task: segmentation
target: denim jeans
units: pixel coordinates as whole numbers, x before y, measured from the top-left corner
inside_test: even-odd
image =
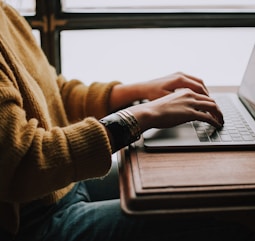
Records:
[[[217,217],[209,216],[196,218],[188,217],[144,217],[127,215],[120,209],[120,199],[97,201],[91,200],[86,186],[86,182],[78,182],[72,191],[57,203],[48,207],[43,207],[36,203],[36,202],[27,208],[22,210],[21,227],[21,231],[18,240],[21,241],[166,241],[186,241],[190,240],[203,241],[236,241],[255,240],[253,234],[240,225],[233,223],[220,221]]]

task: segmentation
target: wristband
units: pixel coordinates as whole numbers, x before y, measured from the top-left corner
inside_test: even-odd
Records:
[[[132,113],[127,110],[121,110],[121,111],[109,115],[99,120],[99,122],[105,126],[111,134],[113,138],[115,149],[118,150],[126,146],[139,139],[141,134],[139,126],[137,121],[133,115],[132,114]]]

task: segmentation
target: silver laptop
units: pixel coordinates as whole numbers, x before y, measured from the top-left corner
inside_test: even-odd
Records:
[[[254,47],[240,86],[237,93],[215,93],[211,94],[222,110],[225,123],[222,129],[217,129],[206,123],[197,121],[185,123],[172,128],[164,129],[151,129],[143,133],[144,146],[147,151],[168,150],[192,150],[196,151],[203,150],[244,150],[251,149],[255,150],[255,45]]]

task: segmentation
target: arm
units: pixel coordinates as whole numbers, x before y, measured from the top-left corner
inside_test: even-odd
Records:
[[[103,83],[95,82],[88,86],[80,81],[75,79],[68,81],[61,75],[59,75],[57,81],[58,85],[66,113],[69,120],[72,123],[76,122],[88,116],[92,116],[98,119],[103,117],[111,112],[111,108],[109,102],[110,97],[112,92],[112,89],[121,84],[117,81],[107,83]]]
[[[177,73],[160,78],[155,79],[145,82],[139,82],[134,84],[124,85],[116,85],[113,89],[111,95],[110,104],[110,108],[111,112],[127,106],[138,100],[142,100],[146,99],[150,100],[154,100],[158,98],[174,92],[177,89],[184,88],[188,88],[196,92],[201,94],[208,95],[208,92],[202,80],[196,77],[177,72]]]
[[[42,96],[40,91],[33,94],[28,85],[26,86],[27,92],[22,96],[15,84],[15,79],[10,79],[13,76],[7,66],[2,65],[0,72],[0,78],[1,82],[0,91],[0,114],[1,118],[0,133],[0,163],[1,167],[0,172],[0,197],[1,201],[10,202],[27,202],[38,198],[42,198],[53,191],[66,187],[69,184],[76,181],[104,175],[109,171],[111,164],[111,148],[105,131],[95,118],[87,118],[71,125],[68,124],[64,116],[56,103],[61,103],[60,97],[56,97],[53,102],[49,105],[62,125],[54,125],[56,119],[51,122],[45,100]],[[49,81],[47,87],[57,93],[58,89],[54,87],[53,81]]]
[[[147,82],[124,86],[115,86],[113,89],[111,99],[111,107],[115,110],[129,104],[133,101],[143,99],[148,99],[152,101],[146,103],[128,107],[127,109],[134,117],[137,121],[140,128],[141,133],[151,128],[167,128],[190,121],[197,120],[207,122],[216,127],[220,127],[224,124],[223,116],[221,112],[213,99],[208,96],[208,92],[202,80],[188,75],[178,73],[165,77]],[[112,147],[112,151],[116,151],[121,146],[117,144],[118,135],[113,135],[112,130],[106,127]]]

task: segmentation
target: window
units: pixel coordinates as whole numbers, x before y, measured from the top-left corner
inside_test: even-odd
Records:
[[[31,16],[35,15],[35,0],[5,0],[7,3],[11,5],[17,10],[24,16]]]
[[[62,0],[63,10],[65,12],[142,12],[196,12],[200,11],[207,12],[247,12],[254,12],[255,8],[255,3],[248,0],[191,0],[127,0],[67,0]]]
[[[61,40],[62,72],[68,78],[78,78],[88,84],[94,81],[104,81],[119,80],[125,83],[148,80],[178,71],[182,71],[202,78],[207,85],[239,85],[240,83],[255,40],[255,28],[166,28],[160,29],[128,29],[63,31],[61,34]]]
[[[94,81],[109,81],[115,79],[126,82],[149,79],[178,71],[182,71],[199,76],[208,84],[239,84],[242,75],[255,40],[255,0],[249,0],[5,0],[19,10],[26,18],[33,28],[36,36],[51,64],[55,66],[58,72],[62,72],[68,78],[80,78],[88,83]]]
[[[60,10],[68,22],[65,28],[61,29],[59,37],[61,48],[60,52],[61,72],[68,76],[75,77],[83,79],[88,83],[92,81],[105,81],[116,79],[126,82],[148,79],[180,70],[200,76],[209,84],[239,84],[248,57],[253,45],[255,24],[255,1],[245,0],[135,0],[62,0]]]

